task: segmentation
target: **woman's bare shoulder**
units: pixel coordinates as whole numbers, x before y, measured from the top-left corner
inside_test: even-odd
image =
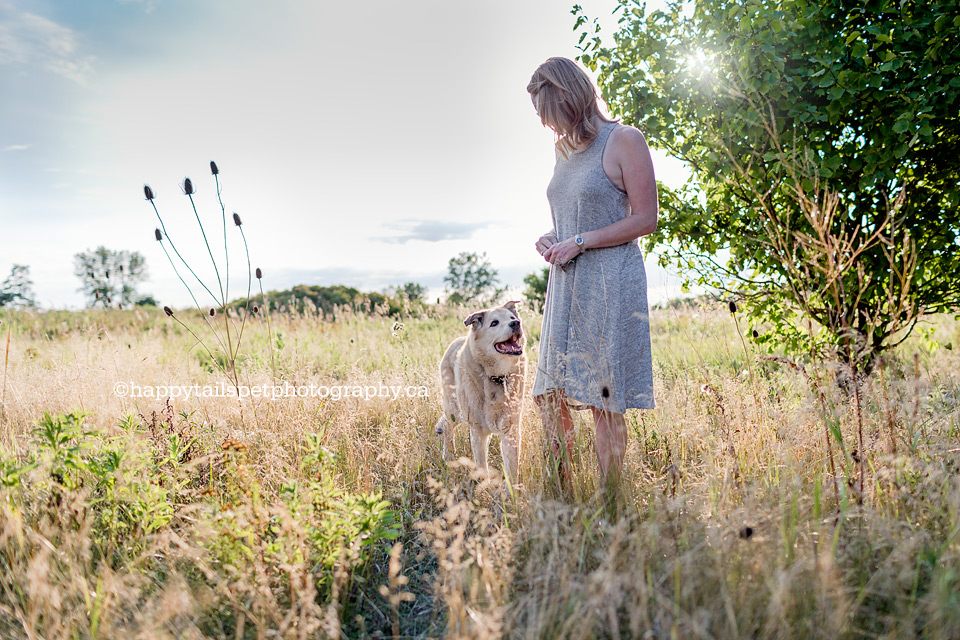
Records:
[[[618,122],[611,133],[611,140],[612,144],[629,146],[634,145],[639,145],[643,147],[647,146],[645,137],[639,129],[633,126]]]

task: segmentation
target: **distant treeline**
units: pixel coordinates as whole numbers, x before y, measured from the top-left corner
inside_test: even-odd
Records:
[[[338,310],[347,309],[358,312],[392,316],[422,310],[423,302],[409,299],[401,292],[395,296],[374,292],[364,292],[352,287],[341,285],[328,286],[310,285],[298,285],[288,290],[266,292],[265,297],[269,310],[304,314],[321,312],[326,317],[335,318]],[[251,296],[249,304],[251,308],[255,305],[262,306],[264,303],[259,293]],[[230,306],[237,309],[246,305],[245,299],[233,301]]]

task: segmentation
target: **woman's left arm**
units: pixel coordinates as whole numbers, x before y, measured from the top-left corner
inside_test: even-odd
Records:
[[[582,233],[584,250],[615,246],[631,242],[656,230],[658,214],[658,197],[655,175],[649,149],[641,132],[631,127],[621,127],[616,140],[607,150],[620,172],[631,210],[631,214],[621,220],[602,228]],[[543,255],[547,261],[564,265],[579,254],[580,250],[572,237],[552,245]]]

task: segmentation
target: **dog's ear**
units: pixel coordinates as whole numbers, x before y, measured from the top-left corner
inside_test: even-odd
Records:
[[[474,325],[475,328],[479,328],[483,326],[485,311],[480,311],[472,314],[465,319],[464,324],[465,326],[469,326]]]
[[[515,314],[517,313],[517,308],[521,303],[521,301],[509,301],[502,306],[506,308]]]

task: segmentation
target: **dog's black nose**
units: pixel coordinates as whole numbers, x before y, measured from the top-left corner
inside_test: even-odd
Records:
[[[508,326],[512,329],[516,329],[520,327],[520,323],[521,324],[519,320],[512,320],[509,324]]]

